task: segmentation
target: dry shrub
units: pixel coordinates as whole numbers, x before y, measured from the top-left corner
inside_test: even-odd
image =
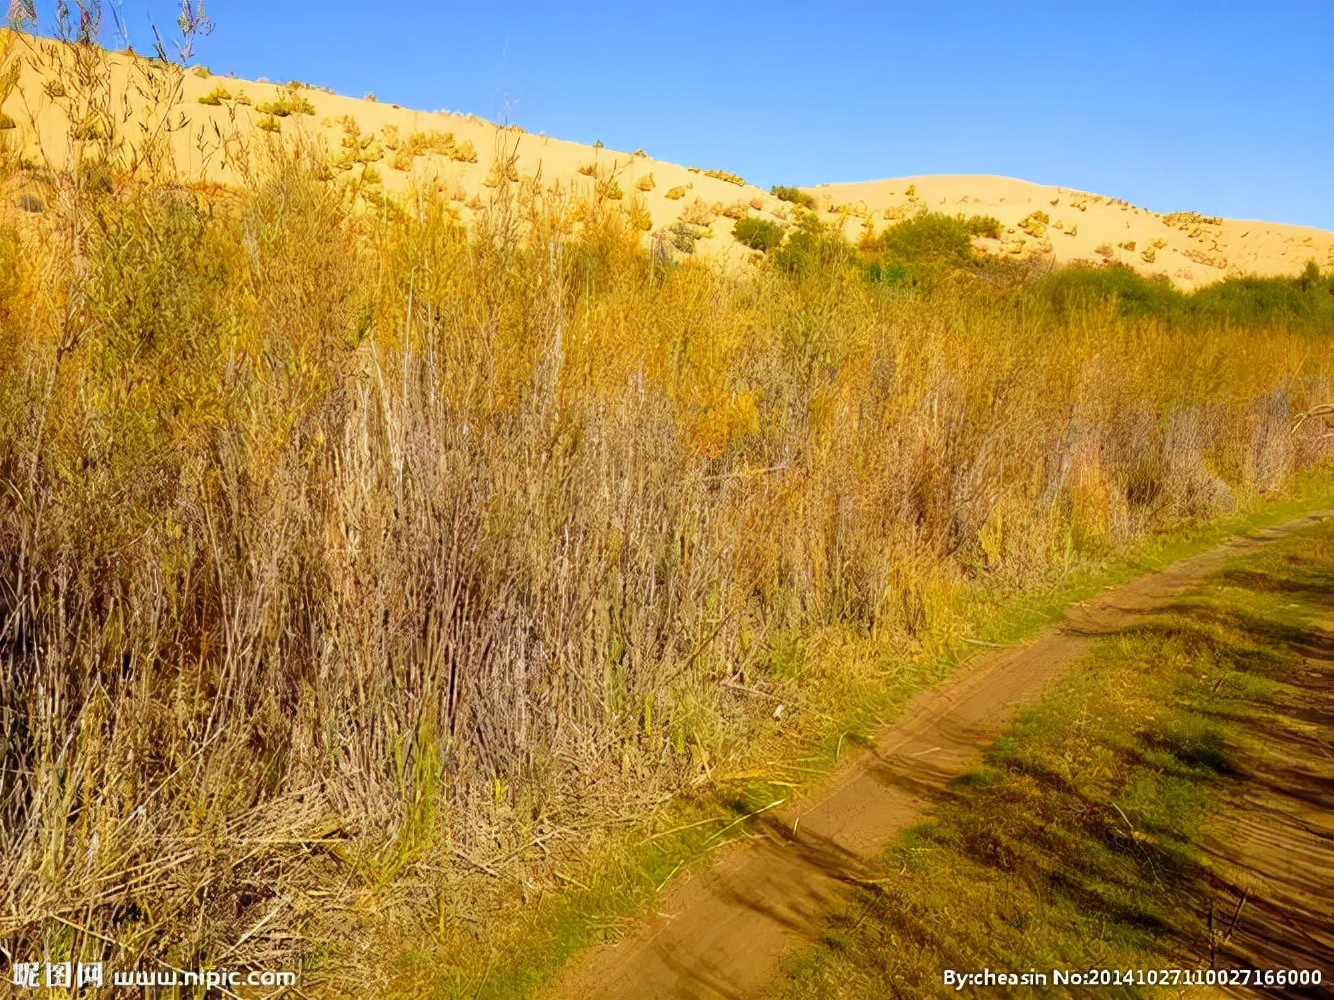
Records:
[[[684,208],[680,214],[679,219],[683,223],[700,226],[709,226],[720,213],[721,206],[708,206],[701,199],[697,198]]]
[[[717,170],[707,170],[703,171],[704,176],[722,180],[740,186],[744,186],[746,182],[742,177],[734,173],[719,169]]]

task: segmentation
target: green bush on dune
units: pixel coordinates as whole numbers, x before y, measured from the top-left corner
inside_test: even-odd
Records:
[[[771,188],[770,193],[781,200],[791,203],[810,210],[815,210],[817,206],[814,197],[796,187],[790,186],[776,185]]]
[[[736,221],[733,230],[733,236],[739,242],[753,249],[767,252],[779,246],[784,239],[784,230],[778,223],[753,216],[748,216]]]
[[[982,261],[971,242],[976,236],[999,237],[1002,226],[995,218],[980,216],[951,216],[940,213],[925,213],[889,227],[866,248],[870,256],[862,271],[868,281],[879,284],[918,286],[949,270],[974,268]]]

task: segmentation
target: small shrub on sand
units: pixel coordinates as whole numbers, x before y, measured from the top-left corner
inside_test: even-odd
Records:
[[[783,242],[784,230],[777,222],[751,216],[739,219],[733,229],[733,235],[736,240],[744,245],[756,250],[767,252],[778,247]]]
[[[309,115],[315,115],[315,109],[309,100],[303,95],[289,88],[280,88],[278,96],[273,101],[265,102],[256,105],[256,111],[276,117],[287,117],[294,114]]]
[[[748,212],[748,205],[742,201],[737,201],[723,208],[719,214],[731,219],[739,220],[747,216]]]
[[[1020,229],[1035,238],[1043,237],[1050,222],[1050,218],[1045,211],[1038,210],[1031,213],[1018,224]]]
[[[596,188],[596,192],[599,199],[612,200],[620,200],[624,197],[622,190],[617,182],[614,178],[605,178],[597,182]]]
[[[267,132],[276,133],[281,131],[281,125],[276,116],[266,114],[258,120],[256,127]]]
[[[1195,212],[1176,212],[1162,216],[1162,221],[1169,226],[1180,229],[1185,230],[1202,225],[1221,225],[1222,218],[1205,216]]]
[[[407,138],[398,140],[397,155],[391,165],[400,170],[410,169],[412,160],[417,156],[428,155],[439,155],[458,162],[477,163],[477,157],[473,144],[469,141],[457,142],[453,133],[436,130],[427,132],[419,131],[411,133]],[[396,128],[394,134],[398,135]]]
[[[709,237],[710,231],[705,227],[700,227],[682,222],[678,222],[668,229],[668,235],[672,246],[679,252],[686,254],[694,254],[698,240]]]
[[[516,183],[519,179],[517,167],[517,155],[512,154],[508,156],[498,156],[493,162],[483,183],[485,187],[494,188],[499,187],[505,183]]]
[[[597,170],[596,163],[589,163],[581,164],[577,169],[577,173],[583,176],[590,177],[595,177]]]
[[[651,191],[655,188],[656,184],[653,173],[650,173],[640,178],[635,183],[635,187],[638,191],[645,192]]]
[[[707,226],[711,224],[719,213],[700,199],[696,198],[680,213],[679,220],[690,225]]]
[[[219,86],[212,89],[209,93],[198,98],[198,103],[210,106],[219,106],[225,101],[230,101],[232,97],[229,91],[224,87]]]
[[[814,211],[817,207],[816,200],[812,196],[796,187],[779,185],[771,188],[770,193],[781,200]]]
[[[707,170],[703,172],[705,176],[725,181],[740,186],[744,186],[746,182],[740,175],[723,170]]]
[[[684,198],[687,189],[683,186],[674,186],[665,193],[665,197],[669,200],[679,200]]]

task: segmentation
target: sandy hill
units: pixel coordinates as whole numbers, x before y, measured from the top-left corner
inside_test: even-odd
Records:
[[[1117,199],[1063,187],[1046,186],[1010,178],[980,175],[938,175],[820,186],[808,189],[824,210],[841,217],[847,234],[853,238],[868,225],[881,226],[923,210],[995,217],[1005,227],[1001,240],[979,241],[991,253],[1049,256],[1059,264],[1080,260],[1096,263],[1118,261],[1145,273],[1166,275],[1179,285],[1193,287],[1236,274],[1284,275],[1297,273],[1312,259],[1323,268],[1334,268],[1334,233],[1312,228],[1275,223],[1213,218],[1186,211],[1161,215]]]
[[[395,197],[427,189],[448,195],[461,219],[481,210],[504,182],[534,176],[577,192],[621,202],[646,232],[687,222],[703,254],[743,260],[749,253],[730,237],[734,219],[750,214],[790,223],[793,207],[725,170],[703,170],[655,159],[644,151],[625,152],[559,140],[461,114],[421,111],[341,95],[297,82],[242,81],[197,68],[181,74],[129,54],[85,50],[0,31],[0,60],[19,70],[6,96],[0,68],[1,134],[32,160],[59,163],[71,155],[71,133],[92,144],[111,130],[127,136],[162,135],[183,181],[226,185],[240,184],[258,141],[305,138],[326,145],[340,175]],[[1163,274],[1189,287],[1238,273],[1295,274],[1310,260],[1334,268],[1334,233],[1294,226],[1207,218],[1190,212],[1160,215],[1103,196],[1004,178],[981,176],[928,176],[811,188],[823,215],[855,239],[923,210],[995,216],[1006,227],[1002,240],[978,242],[988,253],[1049,256],[1056,261],[1120,261],[1146,273]]]

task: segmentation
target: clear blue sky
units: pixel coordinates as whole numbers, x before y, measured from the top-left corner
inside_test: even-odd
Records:
[[[564,138],[629,150],[642,147],[664,160],[730,169],[765,187],[924,173],[993,173],[1093,190],[1161,211],[1182,210],[1334,227],[1334,0],[1231,2],[948,2],[882,3],[622,2],[618,3],[306,2],[302,0],[211,0],[207,9],[217,28],[198,45],[198,59],[218,72],[306,81],[419,109],[464,111]],[[142,49],[150,10],[169,28],[175,11],[167,0],[122,0],[122,14]]]

